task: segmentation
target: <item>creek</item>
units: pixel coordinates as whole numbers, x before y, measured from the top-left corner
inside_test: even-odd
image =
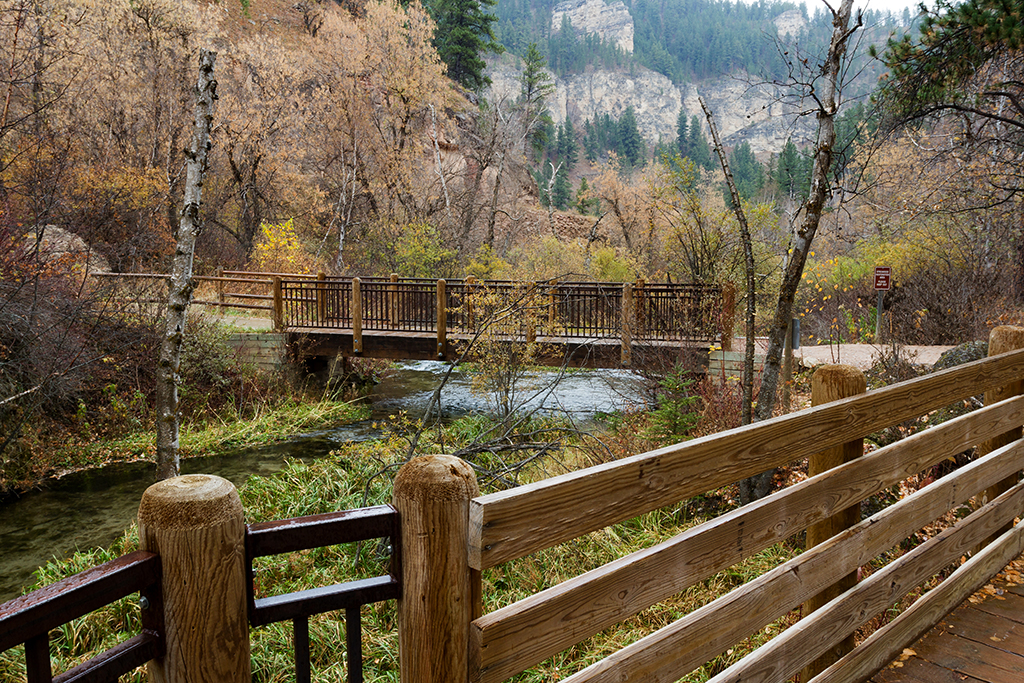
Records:
[[[155,464],[148,462],[118,464],[68,475],[43,487],[0,505],[0,603],[17,596],[32,580],[33,571],[51,559],[68,557],[78,549],[108,546],[133,522],[144,490],[154,481]],[[217,474],[240,486],[252,475],[268,475],[284,467],[286,458],[309,460],[322,457],[345,442],[368,440],[380,436],[373,426],[374,421],[405,411],[412,417],[420,417],[447,367],[433,361],[404,363],[374,389],[369,397],[374,412],[370,420],[291,437],[272,446],[236,450],[206,457],[183,459],[182,474],[199,473]],[[568,371],[553,387],[528,403],[542,412],[565,412],[580,424],[590,421],[597,412],[609,412],[641,402],[635,376],[623,370]],[[488,400],[472,391],[471,378],[456,371],[443,389],[440,413],[443,419],[489,410]],[[527,377],[526,384],[549,386],[556,373],[543,371]],[[535,392],[526,387],[522,394],[528,398]]]

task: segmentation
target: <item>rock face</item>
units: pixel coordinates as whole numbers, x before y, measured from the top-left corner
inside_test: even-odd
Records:
[[[615,44],[627,53],[633,53],[634,22],[624,3],[620,0],[606,4],[603,0],[566,0],[554,6],[552,16],[552,30],[557,33],[562,27],[563,16],[567,15],[575,31],[580,35],[597,34],[605,41]]]
[[[785,38],[798,36],[807,26],[807,22],[800,10],[789,10],[781,14],[774,20],[779,36]]]
[[[750,86],[746,75],[741,73],[681,86],[676,85],[663,75],[638,66],[632,73],[598,71],[555,80],[556,92],[548,101],[554,121],[559,125],[569,116],[577,130],[581,130],[583,122],[607,113],[617,120],[629,106],[633,106],[641,136],[651,145],[675,140],[678,117],[681,107],[689,119],[697,115],[707,133],[707,128],[697,97],[702,94],[715,116],[716,124],[727,147],[749,142],[753,152],[762,158],[780,151],[789,137],[799,146],[813,139],[814,117],[799,118],[793,109],[779,102],[776,91],[767,86]],[[519,71],[506,65],[489,70],[493,92],[514,95],[519,92]]]

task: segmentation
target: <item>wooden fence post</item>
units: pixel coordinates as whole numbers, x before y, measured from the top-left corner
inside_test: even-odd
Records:
[[[399,278],[398,273],[390,273],[390,284],[388,286],[389,295],[388,299],[389,315],[390,324],[392,328],[398,328],[399,324],[398,282]]]
[[[732,351],[733,338],[735,323],[736,291],[736,286],[731,282],[725,282],[722,286],[721,334],[721,347],[723,351]]]
[[[988,355],[993,356],[1019,349],[1024,348],[1024,328],[1015,326],[996,326],[990,333]],[[1007,385],[986,391],[984,395],[984,405],[990,405],[1014,396],[1024,394],[1024,382],[1018,380]],[[1020,426],[1011,431],[979,444],[976,451],[978,458],[1020,438],[1023,434]],[[993,500],[1016,484],[1019,474],[1014,474],[986,490],[980,503],[982,505]],[[991,542],[998,536],[1010,528],[1013,524],[1008,524],[998,533],[987,539],[979,548]]]
[[[473,300],[475,296],[477,280],[475,276],[469,275],[464,280],[463,300],[464,314],[464,318],[463,331],[471,333],[475,331],[474,301]]]
[[[467,683],[469,671],[469,628],[473,610],[474,595],[468,561],[469,501],[479,493],[476,478],[471,467],[456,457],[445,455],[432,455],[411,459],[396,475],[393,491],[393,503],[401,518],[402,596],[398,602],[400,680],[404,683]]]
[[[354,354],[361,354],[363,349],[362,338],[362,332],[363,310],[361,292],[361,279],[355,276],[352,280],[351,304],[350,308],[352,320],[352,349]]]
[[[211,475],[187,475],[161,481],[149,487],[143,495],[138,514],[141,549],[160,554],[162,570],[162,589],[166,652],[162,658],[151,661],[148,666],[151,679],[168,683],[246,683],[251,680],[244,543],[245,527],[242,507],[235,487],[227,480]]]
[[[554,336],[557,334],[556,319],[557,321],[557,295],[559,283],[557,279],[551,279],[549,283],[548,310],[548,323],[547,334]]]
[[[444,360],[447,355],[447,308],[446,281],[440,278],[437,283],[436,305],[437,331],[437,360]]]
[[[217,278],[216,287],[218,306],[218,314],[223,316],[226,298],[225,295],[225,284],[223,280],[224,274],[223,267],[219,266],[216,270],[215,274]]]
[[[316,297],[317,309],[317,320],[322,326],[325,322],[327,317],[327,310],[326,289],[325,285],[326,275],[322,270],[317,275]]]
[[[275,275],[272,282],[273,314],[273,322],[274,330],[278,332],[282,331],[284,327],[284,313],[283,292],[281,278]]]
[[[812,377],[812,407],[867,392],[864,373],[855,367],[844,365],[829,365],[818,368]],[[836,513],[828,519],[808,527],[806,534],[806,549],[812,548],[860,521],[860,504],[858,503]],[[857,439],[810,456],[808,462],[808,478],[863,456],[863,439]],[[852,634],[803,669],[800,681],[808,681],[853,649],[856,643]],[[803,616],[808,615],[856,584],[856,572],[852,572],[820,594],[806,601],[803,607]]]
[[[629,367],[631,363],[633,300],[632,294],[633,288],[631,283],[623,283],[621,303],[621,365],[624,367]]]
[[[524,314],[522,318],[525,322],[526,326],[526,343],[531,344],[536,343],[537,331],[537,325],[539,316],[538,309],[536,305],[537,287],[535,283],[528,285],[522,300],[525,310],[520,306],[520,310]]]

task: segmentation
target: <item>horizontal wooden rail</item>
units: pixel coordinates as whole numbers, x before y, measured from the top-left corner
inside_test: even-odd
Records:
[[[848,572],[862,565],[954,506],[967,500],[1004,472],[1024,465],[1024,444],[1017,442],[965,468],[954,477],[944,478],[920,490],[824,543],[783,564],[567,679],[571,683],[623,680],[624,673],[642,671],[656,680],[676,680],[748,635],[777,619]],[[993,519],[1005,519],[1001,515],[977,526],[969,538],[979,540],[998,526]],[[1003,504],[999,508],[1003,514],[1019,514],[1022,492],[1018,490],[1011,500],[1019,504],[1015,512]],[[955,544],[955,553],[949,555],[951,561],[967,551],[972,541]],[[1009,461],[992,468],[1002,458]]]
[[[989,581],[992,577],[1024,551],[1024,521],[1003,535],[994,542],[975,553],[951,575],[890,622],[870,635],[860,646],[813,679],[811,683],[859,683],[894,660],[908,643],[912,643],[933,627],[936,623]]]
[[[49,631],[113,602],[137,592],[143,594],[142,633],[76,667],[53,680],[113,680],[163,653],[163,628],[159,584],[161,573],[160,558],[153,553],[137,551],[74,575],[0,605],[0,652],[25,642],[29,683],[52,680],[48,642]]]
[[[481,681],[502,680],[709,577],[831,515],[953,455],[1024,422],[1024,398],[1015,398],[957,418],[788,488],[768,498],[730,512],[663,543],[629,555],[477,619],[470,630],[473,648],[480,651]],[[945,512],[949,505],[936,512],[929,508],[924,517],[911,519],[909,529],[895,543]],[[1013,472],[1013,464],[1004,464],[1000,471]]]
[[[1015,351],[839,401],[743,427],[478,498],[471,502],[470,563],[476,569],[485,569],[734,482],[771,468],[793,462],[810,454],[915,417],[1008,382],[1006,378],[1024,376],[1024,350]]]
[[[972,514],[911,550],[846,592],[733,666],[711,679],[708,683],[736,683],[753,680],[784,681],[800,670],[802,666],[822,654],[836,642],[844,638],[945,567],[967,556],[979,543],[1016,517],[1024,507],[1024,484],[1019,484]],[[1023,548],[1016,544],[1018,552]]]

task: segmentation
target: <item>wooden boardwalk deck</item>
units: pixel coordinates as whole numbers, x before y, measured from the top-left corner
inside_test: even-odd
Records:
[[[1024,680],[1024,576],[1024,560],[1019,559],[939,623],[896,661],[870,679],[874,683],[1018,683]]]

